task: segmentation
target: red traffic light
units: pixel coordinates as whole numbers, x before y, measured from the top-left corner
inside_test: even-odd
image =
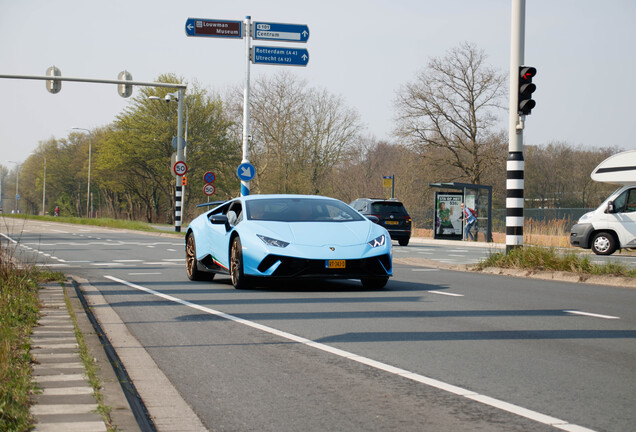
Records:
[[[532,78],[536,75],[536,68],[532,67],[527,67],[521,66],[520,69],[520,83],[527,83],[532,82]]]
[[[518,102],[518,113],[521,115],[527,115],[531,114],[531,110],[536,106],[536,102],[532,98],[532,94],[536,89],[536,85],[532,83],[532,79],[536,74],[536,67],[520,66],[519,69]]]

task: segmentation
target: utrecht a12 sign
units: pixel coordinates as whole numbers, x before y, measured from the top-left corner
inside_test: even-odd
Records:
[[[276,47],[254,46],[252,49],[252,63],[257,64],[284,65],[295,66],[307,66],[309,59],[309,54],[307,49],[292,48],[288,47]]]
[[[202,37],[215,37],[226,38],[243,39],[243,21],[214,20],[193,18],[188,18],[185,25],[185,31],[187,36]]]

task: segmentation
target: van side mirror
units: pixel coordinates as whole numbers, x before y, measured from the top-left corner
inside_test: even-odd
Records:
[[[605,213],[614,213],[615,211],[614,207],[614,203],[613,201],[609,201],[606,208]]]

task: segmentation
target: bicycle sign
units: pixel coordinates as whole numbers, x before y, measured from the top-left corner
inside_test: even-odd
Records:
[[[174,164],[173,169],[174,173],[179,176],[182,176],[186,174],[188,169],[186,163],[182,161],[178,161]]]

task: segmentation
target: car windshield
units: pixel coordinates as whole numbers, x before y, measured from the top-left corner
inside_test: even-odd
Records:
[[[364,219],[361,215],[340,201],[328,199],[300,198],[265,198],[261,199],[246,201],[248,220],[291,222],[339,222],[360,221]]]
[[[406,215],[407,214],[406,210],[403,205],[403,204],[395,202],[378,202],[372,203],[371,210],[375,213],[385,214],[388,213],[394,213]]]

